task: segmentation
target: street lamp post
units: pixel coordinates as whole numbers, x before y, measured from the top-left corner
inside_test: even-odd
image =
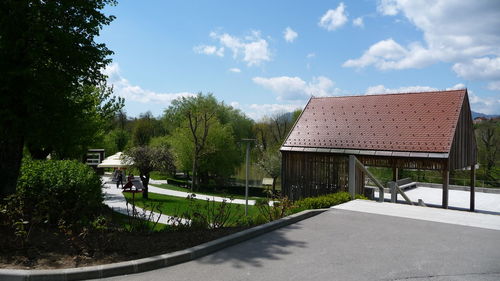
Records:
[[[245,184],[245,216],[249,215],[248,214],[248,181],[249,167],[250,147],[251,142],[253,142],[256,140],[254,139],[242,139],[243,142],[246,142],[246,165]]]

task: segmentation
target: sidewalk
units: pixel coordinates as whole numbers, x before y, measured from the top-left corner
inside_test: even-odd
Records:
[[[148,191],[154,193],[173,196],[177,197],[181,197],[185,198],[189,195],[194,194],[189,192],[178,191],[167,189],[157,187],[152,185],[151,186],[152,182],[151,180],[148,189]],[[219,202],[223,202],[224,200],[227,202],[235,204],[245,204],[245,200],[243,199],[235,199],[231,200],[230,198],[226,197],[222,197],[202,194],[193,193],[195,194],[195,198],[201,200],[209,200]],[[253,205],[255,204],[255,200],[250,200],[249,198],[248,203],[248,205]]]
[[[124,215],[128,215],[126,201],[121,189],[117,189],[115,184],[109,183],[108,182],[109,179],[105,177],[102,177],[103,187],[102,191],[104,196],[104,203],[115,211]],[[173,217],[163,214],[158,222],[164,224],[172,224],[168,221]],[[156,221],[161,214],[153,213],[152,220]],[[143,213],[145,210],[136,206],[136,209],[139,213]],[[151,211],[146,210],[148,215]],[[129,212],[131,207],[129,204]]]

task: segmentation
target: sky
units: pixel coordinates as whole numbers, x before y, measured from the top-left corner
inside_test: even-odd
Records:
[[[500,114],[500,1],[494,0],[465,1],[461,0],[426,0],[338,1],[312,0],[306,1],[264,0],[240,1],[142,0],[119,0],[118,5],[105,7],[104,14],[117,16],[115,20],[103,29],[97,41],[104,43],[114,52],[113,61],[104,71],[115,94],[125,98],[125,112],[133,117],[148,111],[159,117],[174,99],[199,93],[213,93],[217,99],[240,110],[257,121],[264,117],[304,107],[311,96],[339,96],[441,90],[467,88],[473,111],[489,114]]]

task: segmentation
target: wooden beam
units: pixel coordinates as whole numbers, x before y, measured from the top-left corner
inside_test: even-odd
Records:
[[[355,197],[355,191],[356,187],[355,178],[356,158],[354,155],[349,155],[349,161],[348,180],[348,184],[349,192],[352,198],[354,199]]]
[[[475,211],[475,178],[476,180],[475,173],[475,165],[471,165],[470,180],[470,211],[473,212]]]
[[[392,181],[396,182],[399,178],[399,168],[395,167],[393,167],[393,177]]]
[[[442,187],[443,191],[442,196],[442,208],[448,209],[448,195],[449,175],[449,171],[447,170],[443,170],[443,182]]]

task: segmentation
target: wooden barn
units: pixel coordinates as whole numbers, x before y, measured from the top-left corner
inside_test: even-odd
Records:
[[[353,155],[364,165],[368,166],[392,168],[394,181],[398,176],[398,169],[440,170],[443,176],[443,193],[442,204],[445,209],[448,205],[448,193],[449,171],[470,168],[472,180],[475,176],[475,166],[477,158],[477,150],[467,89],[462,90],[337,97],[315,97],[311,98],[280,149],[282,154],[282,189],[284,194],[293,200],[335,192],[348,190],[349,170],[349,156]],[[363,193],[364,185],[364,173],[356,169],[355,176],[361,179],[356,181],[356,193]],[[471,184],[471,210],[474,210],[474,179]]]

